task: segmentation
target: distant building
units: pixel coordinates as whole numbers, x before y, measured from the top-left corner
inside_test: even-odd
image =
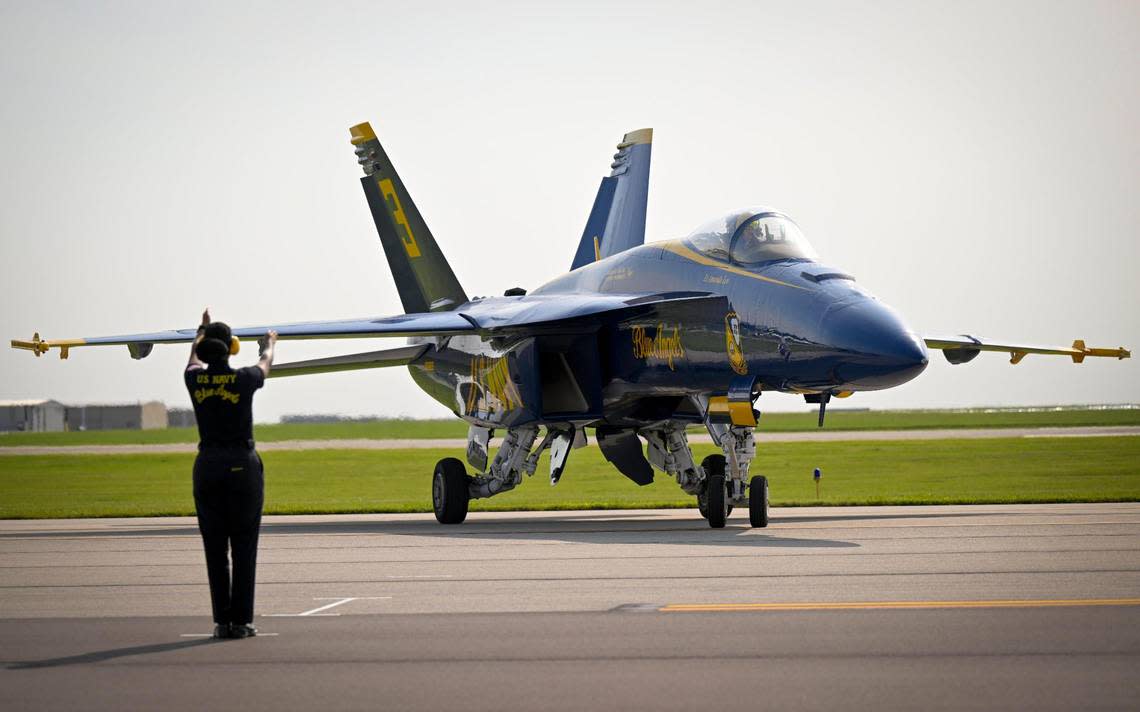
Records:
[[[167,411],[163,402],[154,401],[150,402],[120,405],[97,404],[66,407],[66,428],[71,431],[125,429],[165,429],[167,425]]]
[[[65,427],[65,406],[55,400],[8,400],[0,402],[0,431],[35,432],[63,431]]]
[[[174,428],[183,427],[197,427],[196,418],[192,409],[184,408],[168,408],[167,415],[168,427]]]

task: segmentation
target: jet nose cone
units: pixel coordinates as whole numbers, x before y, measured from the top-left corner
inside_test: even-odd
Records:
[[[928,362],[928,356],[924,342],[909,329],[894,310],[876,301],[866,300],[831,311],[824,318],[824,332],[829,344],[842,353],[836,375],[847,384],[865,390],[893,387],[912,379],[924,370]]]

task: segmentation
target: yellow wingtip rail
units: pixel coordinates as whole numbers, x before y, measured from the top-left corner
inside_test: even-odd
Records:
[[[35,333],[30,341],[14,340],[10,342],[12,348],[32,351],[37,358],[46,353],[52,348],[60,348],[60,359],[67,359],[69,355],[69,348],[73,346],[78,346],[86,344],[85,339],[75,339],[45,340],[41,338],[39,332]]]
[[[1116,358],[1120,360],[1131,357],[1131,352],[1123,347],[1114,349],[1108,348],[1095,348],[1087,347],[1084,341],[1079,339],[1074,341],[1072,347],[1074,351],[1079,352],[1072,355],[1072,359],[1074,363],[1082,363],[1086,356],[1103,357]]]

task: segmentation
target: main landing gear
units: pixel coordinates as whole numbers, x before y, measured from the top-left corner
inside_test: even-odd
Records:
[[[470,497],[470,484],[472,480],[466,473],[463,463],[455,458],[445,458],[438,462],[433,473],[432,488],[432,504],[437,521],[443,524],[458,524],[463,522],[467,516]]]
[[[463,463],[455,458],[444,458],[437,463],[432,480],[432,495],[433,509],[438,522],[445,524],[458,524],[465,520],[471,499],[491,497],[514,488],[521,483],[523,475],[534,475],[540,455],[547,450],[551,450],[550,467],[551,484],[556,485],[562,476],[570,449],[582,447],[586,444],[584,431],[568,424],[560,427],[548,427],[544,438],[535,446],[539,430],[537,426],[525,426],[507,430],[493,459],[488,466],[488,447],[492,433],[490,429],[472,425],[469,430],[467,456],[470,464],[478,470],[476,476],[469,476]]]

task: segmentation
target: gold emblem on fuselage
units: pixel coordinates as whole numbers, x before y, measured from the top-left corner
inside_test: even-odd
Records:
[[[730,364],[734,371],[741,375],[746,375],[748,371],[748,366],[743,351],[740,330],[740,321],[738,315],[734,312],[729,312],[725,318],[725,327],[726,349]]]
[[[675,359],[685,357],[685,352],[681,342],[680,325],[674,325],[670,334],[664,322],[656,325],[655,336],[649,337],[646,326],[634,326],[632,330],[632,345],[634,357],[640,359],[654,359],[665,361],[671,370],[675,370]]]

